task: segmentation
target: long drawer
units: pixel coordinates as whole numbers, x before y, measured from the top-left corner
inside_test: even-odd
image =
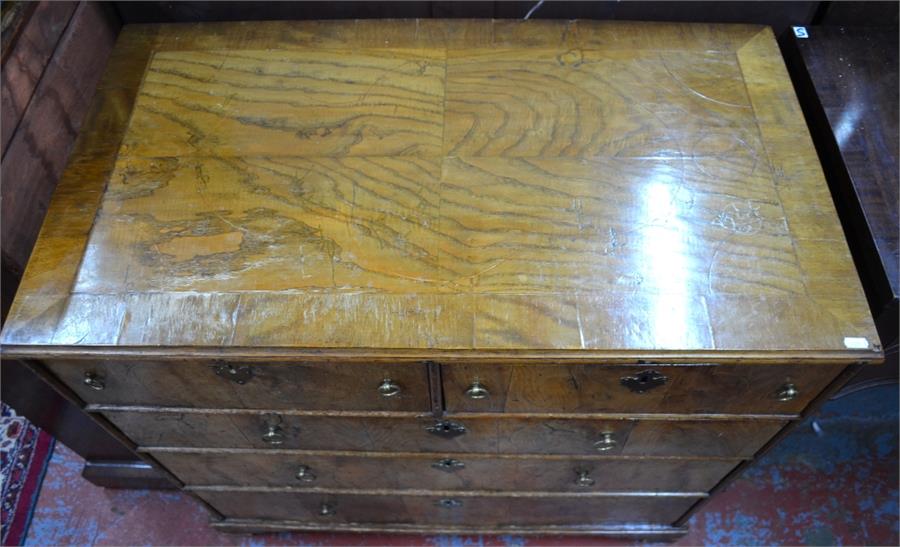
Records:
[[[758,414],[799,412],[841,372],[843,365],[743,365],[645,366],[581,365],[487,365],[453,364],[441,366],[447,410],[451,412],[583,413],[602,412],[675,413],[723,413]]]
[[[373,410],[429,412],[430,401],[426,366],[416,363],[397,364],[283,363],[256,363],[217,361],[101,361],[61,360],[46,363],[50,369],[85,401],[95,404],[118,404],[210,408],[333,410]]]
[[[106,407],[104,415],[142,447],[274,448],[403,452],[454,452],[536,454],[607,454],[673,456],[750,457],[785,423],[779,420],[684,420],[674,421],[625,419],[519,418],[502,416],[443,421],[427,418],[384,417],[365,415],[319,416],[244,412],[156,411],[118,410]]]
[[[228,485],[357,489],[412,489],[425,487],[438,490],[547,491],[583,492],[588,491],[708,491],[737,464],[737,460],[712,460],[655,458],[649,459],[547,457],[495,457],[476,454],[402,455],[369,453],[365,455],[331,454],[310,454],[287,451],[269,452],[252,451],[234,452],[176,452],[154,451],[152,456],[189,485]]]
[[[695,497],[643,496],[558,497],[467,496],[324,494],[320,493],[227,491],[196,491],[199,495],[227,518],[257,518],[314,521],[336,523],[410,524],[521,525],[545,525],[628,523],[671,524],[700,498]]]

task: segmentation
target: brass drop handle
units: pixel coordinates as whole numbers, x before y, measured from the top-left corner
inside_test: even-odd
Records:
[[[487,388],[482,385],[477,378],[473,382],[465,392],[466,396],[471,399],[476,400],[487,398],[490,394]]]
[[[281,428],[282,419],[280,415],[274,414],[268,414],[264,416],[265,422],[265,430],[261,437],[263,441],[272,446],[277,446],[283,444],[285,439],[285,435],[282,426]]]
[[[323,502],[320,507],[319,516],[327,517],[328,516],[332,516],[336,514],[336,509],[335,505],[331,503]]]
[[[596,450],[601,451],[608,451],[616,447],[618,443],[614,437],[614,434],[611,432],[603,432],[600,439],[593,444]]]
[[[575,485],[582,488],[588,488],[594,486],[595,480],[590,477],[590,472],[585,470],[576,470],[576,476]]]
[[[398,384],[393,382],[391,379],[385,378],[382,383],[378,387],[378,391],[381,396],[387,398],[393,397],[397,395],[401,392],[401,388]]]
[[[306,465],[300,465],[297,472],[295,476],[296,479],[302,482],[312,482],[316,480],[316,475],[312,471],[310,467]]]
[[[800,393],[795,384],[791,383],[785,383],[777,390],[775,394],[775,398],[780,401],[789,401],[795,399]]]
[[[84,374],[83,383],[87,386],[95,390],[100,391],[105,389],[105,381],[104,377],[99,375],[92,371],[86,371]]]

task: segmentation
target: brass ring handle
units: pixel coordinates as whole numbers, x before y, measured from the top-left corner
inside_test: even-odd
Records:
[[[582,488],[588,488],[594,486],[595,480],[590,477],[590,472],[585,470],[576,470],[576,475],[575,485]]]
[[[336,514],[336,509],[335,505],[331,503],[323,502],[320,507],[319,516],[332,516]]]
[[[601,451],[607,451],[615,448],[618,443],[611,432],[603,432],[600,439],[593,444],[596,450]]]
[[[800,393],[795,384],[791,383],[786,383],[777,390],[775,394],[775,398],[779,401],[786,402],[795,399]]]
[[[465,395],[469,398],[474,400],[478,400],[486,398],[490,395],[488,389],[481,384],[477,378],[473,382],[465,392]]]
[[[277,425],[269,425],[266,431],[262,436],[262,440],[270,445],[275,446],[283,444],[285,436],[281,427]]]
[[[83,383],[87,386],[95,390],[100,391],[105,389],[105,382],[103,377],[91,371],[86,371],[84,374]]]
[[[284,431],[281,425],[283,418],[278,414],[267,414],[263,416],[264,422],[265,430],[262,436],[262,440],[271,446],[275,446],[283,444],[285,437]]]
[[[296,479],[302,482],[311,482],[315,481],[317,477],[312,471],[310,467],[305,465],[300,465],[297,472],[295,476]]]
[[[394,383],[391,379],[385,378],[382,383],[378,387],[378,391],[382,397],[388,398],[393,397],[397,395],[401,392],[401,388],[398,384]]]

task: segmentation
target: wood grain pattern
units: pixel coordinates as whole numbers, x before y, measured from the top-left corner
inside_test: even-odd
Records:
[[[493,525],[601,524],[626,521],[647,524],[670,524],[694,502],[697,498],[645,497],[578,499],[565,500],[554,498],[445,498],[430,496],[362,496],[330,494],[226,492],[197,492],[200,496],[226,516],[242,518],[267,518],[352,523],[413,524],[417,523],[440,524]],[[333,505],[335,514],[328,516],[319,515],[323,502]],[[458,507],[443,507],[438,504],[443,499],[453,499],[461,503]]]
[[[526,418],[498,415],[483,417],[455,417],[451,420],[467,428],[464,434],[451,438],[440,437],[428,432],[426,428],[435,424],[434,418],[394,413],[389,416],[359,413],[351,415],[308,415],[240,412],[168,411],[136,412],[124,407],[117,409],[106,407],[101,413],[142,447],[263,448],[289,448],[311,450],[402,451],[438,454],[445,452],[545,454],[600,454],[642,456],[750,457],[770,437],[784,425],[785,420],[776,418],[749,420],[707,420],[687,419],[676,421],[626,419],[592,419],[576,417]],[[283,444],[272,447],[261,437],[274,422],[284,434]],[[615,444],[608,450],[600,451],[595,445],[605,433],[611,433]]]
[[[6,354],[40,354],[47,348],[89,348],[96,355],[117,347],[190,347],[363,349],[373,355],[390,350],[581,352],[596,357],[631,350],[644,359],[674,351],[687,358],[713,352],[794,352],[808,360],[879,360],[878,341],[811,144],[771,32],[760,27],[599,22],[397,21],[386,24],[339,22],[135,26],[124,32],[103,89],[138,91],[122,147],[89,165],[116,161],[105,193],[105,177],[71,182],[102,193],[99,212],[54,222],[69,238],[39,244],[34,260],[47,264],[65,248],[86,249],[76,272],[32,269],[2,337]],[[867,349],[847,349],[847,336],[867,339]],[[80,222],[93,224],[86,241]]]
[[[237,485],[250,486],[290,486],[300,488],[379,489],[415,489],[424,486],[438,490],[555,491],[579,492],[598,491],[697,492],[707,491],[739,462],[732,460],[652,459],[573,459],[495,458],[481,454],[429,454],[398,456],[393,454],[331,455],[257,451],[229,452],[175,452],[155,451],[150,454],[191,486]],[[306,483],[296,478],[300,466],[306,466],[314,479]],[[585,472],[594,483],[590,486],[581,486],[575,482],[580,472]],[[447,458],[461,463],[462,467],[434,467]]]

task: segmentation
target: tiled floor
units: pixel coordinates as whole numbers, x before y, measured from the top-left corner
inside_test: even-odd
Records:
[[[677,545],[898,545],[898,390],[896,385],[865,390],[828,403],[814,422],[806,422],[705,507],[691,522],[691,531]],[[587,538],[455,536],[376,536],[317,534],[287,534],[248,536],[223,534],[208,528],[206,512],[189,497],[175,492],[115,491],[95,487],[80,477],[82,461],[71,451],[57,444],[25,545],[431,545],[439,547],[479,545],[610,545],[622,542]]]

